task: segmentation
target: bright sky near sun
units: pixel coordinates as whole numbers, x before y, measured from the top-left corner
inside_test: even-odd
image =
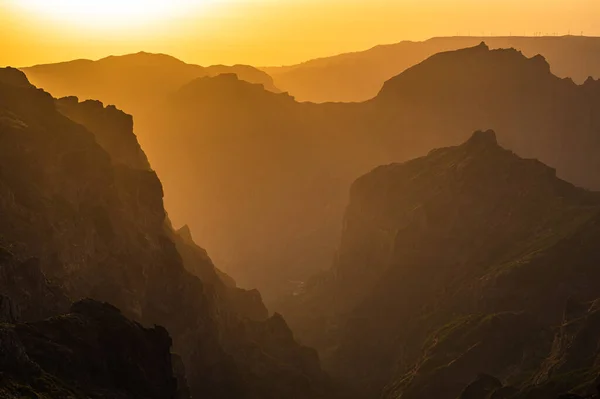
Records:
[[[97,59],[109,55],[143,51],[168,53],[186,61],[205,65],[219,63],[227,64],[242,63],[265,66],[296,63],[312,58],[365,49],[378,44],[397,42],[403,40],[422,40],[433,36],[464,35],[531,35],[535,33],[600,35],[600,0],[0,0],[0,65],[22,66],[81,58]]]

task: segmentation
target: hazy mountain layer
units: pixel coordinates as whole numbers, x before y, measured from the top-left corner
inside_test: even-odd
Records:
[[[537,158],[558,170],[559,177],[586,188],[600,188],[598,149],[600,145],[600,88],[597,81],[588,80],[582,85],[556,77],[542,57],[527,58],[516,50],[491,50],[484,45],[435,55],[389,80],[375,100],[353,104],[321,104],[299,103],[287,94],[276,94],[230,75],[195,79],[164,100],[160,107],[136,114],[136,131],[151,162],[165,187],[165,203],[175,226],[187,224],[218,265],[237,280],[241,287],[259,289],[270,304],[280,295],[302,289],[302,282],[315,272],[327,268],[334,257],[349,185],[358,176],[378,165],[415,157],[435,147],[455,145],[466,139],[466,132],[493,127],[503,132],[500,143],[522,156]]]
[[[174,350],[180,353],[187,372],[187,379],[193,396],[255,398],[315,398],[323,392],[326,382],[315,351],[297,344],[281,315],[268,316],[258,293],[236,289],[231,281],[218,274],[205,252],[169,226],[163,206],[161,184],[133,136],[131,118],[114,108],[91,102],[80,103],[73,98],[57,100],[29,83],[23,73],[13,69],[1,69],[0,74],[0,208],[3,216],[0,225],[3,253],[0,275],[0,294],[11,296],[28,317],[34,320],[63,312],[68,301],[88,297],[114,304],[126,315],[141,323],[164,325],[173,338]]]
[[[538,158],[556,168],[561,177],[585,187],[600,187],[596,149],[600,148],[598,112],[600,108],[598,83],[591,80],[580,86],[552,75],[546,62],[541,57],[527,58],[515,50],[489,50],[485,45],[436,55],[389,81],[375,100],[356,104],[317,104],[299,103],[286,94],[274,94],[231,76],[198,79],[185,86],[160,113],[137,124],[138,132],[155,132],[145,148],[164,181],[167,207],[175,224],[187,223],[222,268],[236,278],[242,287],[258,287],[270,303],[278,294],[301,289],[301,284],[310,274],[328,267],[334,256],[349,186],[355,177],[380,164],[411,158],[438,146],[454,145],[467,138],[465,133],[484,127],[497,127],[503,131],[501,143],[523,156]],[[162,136],[161,131],[173,132]]]
[[[377,46],[369,50],[345,54],[308,61],[297,65],[283,67],[261,68],[274,78],[277,87],[290,93],[300,101],[324,102],[331,101],[364,101],[376,96],[385,81],[437,53],[476,45],[484,40],[491,48],[515,48],[530,57],[540,54],[547,59],[554,74],[560,77],[570,77],[580,84],[589,77],[600,78],[600,38],[575,36],[555,37],[474,37],[440,37],[421,42],[405,41],[395,44]]]
[[[42,87],[56,97],[73,96],[83,99],[99,99],[106,103],[115,105],[129,113],[136,115],[150,107],[153,108],[167,96],[173,93],[183,85],[198,77],[215,76],[224,73],[235,73],[240,79],[255,83],[262,84],[266,90],[278,92],[270,76],[254,67],[243,65],[228,66],[218,65],[206,67],[186,63],[168,55],[141,52],[122,56],[112,56],[95,61],[89,60],[77,60],[54,64],[38,65],[22,69],[34,85]]]
[[[376,397],[383,391],[384,398],[455,398],[482,373],[498,378],[497,387],[480,381],[462,396],[484,399],[493,391],[511,392],[521,397],[553,397],[564,391],[595,392],[597,353],[599,326],[595,323],[600,290],[594,282],[600,277],[600,255],[596,243],[600,235],[600,194],[577,188],[557,178],[554,170],[534,159],[523,159],[498,145],[493,131],[478,131],[463,145],[433,150],[428,155],[404,163],[381,166],[356,181],[352,186],[338,255],[332,269],[313,279],[304,294],[294,298],[287,314],[304,340],[320,347],[328,367],[338,379],[352,383],[352,396],[365,398]],[[483,384],[487,388],[477,395],[470,391]]]

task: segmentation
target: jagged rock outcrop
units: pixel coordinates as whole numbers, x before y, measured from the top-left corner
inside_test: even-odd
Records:
[[[505,386],[498,396],[512,390],[525,394],[542,388],[546,398],[588,384],[595,376],[596,336],[592,329],[578,335],[582,327],[565,327],[565,311],[583,315],[593,329],[593,312],[578,304],[596,300],[600,291],[594,281],[600,277],[597,240],[600,236],[600,194],[577,188],[557,178],[555,170],[534,159],[524,159],[499,146],[493,131],[478,131],[462,145],[434,150],[427,155],[404,163],[380,166],[352,184],[339,253],[331,271],[314,282],[286,314],[306,343],[319,346],[327,368],[339,379],[350,382],[355,397],[374,397],[383,392],[383,397],[409,399],[475,397],[482,391],[492,394],[491,384],[472,383],[481,373],[493,376]],[[547,385],[544,370],[551,370],[554,377],[564,376],[564,384]],[[581,338],[581,346],[572,345],[575,335]],[[570,363],[565,360],[571,357],[578,359]],[[557,327],[560,333],[553,339]]]
[[[148,329],[127,319],[115,307],[90,300],[85,300],[73,304],[69,313],[41,321],[19,324],[1,324],[0,329],[0,395],[4,398],[40,397],[67,398],[118,398],[177,399],[177,381],[173,376],[170,354],[171,340],[166,330],[160,326]]]
[[[83,125],[93,133],[96,140],[111,156],[111,160],[116,164],[125,165],[133,169],[150,170],[150,165],[133,132],[133,117],[112,106],[105,107],[100,101],[89,100],[81,102],[75,97],[66,97],[56,101],[58,110],[72,120]]]
[[[192,238],[190,228],[186,225],[176,232],[173,238],[178,250],[182,257],[183,263],[189,272],[201,279],[207,288],[211,290],[211,295],[215,297],[215,302],[219,308],[218,314],[230,314],[225,318],[230,317],[236,318],[240,317],[253,320],[266,320],[268,316],[268,311],[263,302],[260,293],[256,290],[246,290],[236,287],[235,281],[229,276],[216,268],[205,250],[197,245]]]
[[[11,69],[0,69],[0,211],[3,216],[0,226],[0,237],[6,241],[12,259],[33,259],[39,273],[32,283],[40,293],[36,294],[27,287],[23,298],[18,293],[12,298],[31,307],[20,307],[29,321],[29,310],[46,310],[37,301],[48,299],[50,282],[59,285],[65,296],[74,300],[87,297],[110,303],[122,310],[124,315],[144,324],[165,326],[173,338],[173,350],[181,356],[186,371],[189,388],[194,396],[250,398],[315,398],[325,391],[326,380],[314,351],[299,345],[293,340],[276,340],[280,333],[289,332],[284,322],[272,325],[270,319],[251,321],[233,309],[225,317],[220,312],[224,307],[211,285],[186,270],[164,211],[162,186],[154,171],[148,168],[131,131],[131,118],[111,107],[69,99],[56,101],[48,94],[27,83],[23,74]],[[10,272],[7,285],[0,287],[13,297]],[[266,330],[270,334],[257,335],[249,326]],[[313,354],[308,361],[297,354]],[[205,251],[198,261],[207,262]],[[258,309],[265,310],[258,297]],[[15,260],[15,267],[23,266]]]

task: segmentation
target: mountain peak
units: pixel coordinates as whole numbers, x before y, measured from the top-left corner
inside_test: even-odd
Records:
[[[152,53],[141,51],[140,52],[122,55],[112,55],[98,60],[99,63],[116,63],[119,65],[124,65],[132,67],[136,67],[142,65],[184,65],[185,63],[177,58],[166,54],[158,53]]]
[[[470,146],[498,146],[497,138],[496,137],[496,133],[490,129],[485,131],[481,130],[475,131],[469,139],[465,143],[465,145]]]
[[[178,230],[177,229],[177,234],[178,234],[187,241],[190,242],[194,242],[190,227],[188,227],[190,226],[186,224],[183,226]]]
[[[25,74],[21,71],[17,69],[10,67],[0,68],[0,83],[18,87],[30,87],[31,85]]]
[[[179,101],[204,100],[213,102],[218,100],[229,101],[233,97],[240,101],[250,101],[254,102],[260,99],[267,101],[292,101],[295,99],[286,93],[277,93],[267,90],[263,84],[257,83],[253,83],[240,79],[238,75],[234,73],[222,73],[215,76],[207,76],[194,79],[179,89],[174,98]]]
[[[378,97],[385,98],[405,98],[435,101],[440,97],[440,91],[443,90],[453,97],[463,94],[468,97],[479,96],[484,96],[488,94],[477,87],[496,87],[507,88],[515,85],[520,91],[537,86],[561,80],[551,73],[549,64],[543,56],[539,55],[529,58],[515,48],[491,50],[483,41],[476,46],[457,50],[438,53],[385,82]]]

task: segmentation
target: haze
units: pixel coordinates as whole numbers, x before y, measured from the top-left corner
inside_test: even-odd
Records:
[[[293,64],[317,57],[365,49],[376,45],[404,40],[421,40],[435,36],[472,35],[564,35],[569,34],[593,36],[600,34],[600,3],[593,0],[533,0],[529,1],[505,0],[478,1],[468,0],[374,0],[370,1],[312,0],[211,0],[146,1],[0,0],[0,65],[24,66],[80,58],[98,59],[105,56],[143,51],[166,53],[190,62],[201,64],[246,64],[267,66]]]
[[[0,398],[248,399],[600,399],[600,39],[599,0],[0,0],[0,65],[0,115]]]

